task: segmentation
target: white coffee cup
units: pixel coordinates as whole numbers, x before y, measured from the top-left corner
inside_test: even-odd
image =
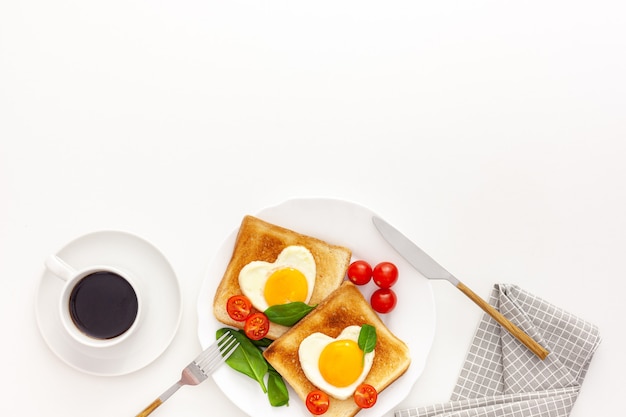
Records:
[[[136,330],[141,320],[142,313],[140,292],[136,282],[128,272],[115,267],[98,265],[85,268],[78,271],[56,255],[50,255],[45,262],[46,268],[54,275],[65,282],[63,288],[59,302],[59,314],[64,327],[68,334],[84,346],[100,348],[113,346],[130,337]]]

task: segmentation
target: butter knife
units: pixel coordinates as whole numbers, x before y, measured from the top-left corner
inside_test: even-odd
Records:
[[[404,258],[418,271],[424,276],[429,279],[441,279],[449,281],[495,320],[528,348],[536,355],[543,360],[548,356],[549,351],[547,350],[514,324],[498,311],[456,278],[399,231],[388,223],[379,217],[375,216],[371,218],[375,226],[384,239]]]

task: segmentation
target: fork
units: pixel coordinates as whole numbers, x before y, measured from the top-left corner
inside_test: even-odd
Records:
[[[225,333],[205,350],[183,370],[179,381],[174,384],[162,394],[140,413],[135,417],[144,417],[150,414],[184,385],[197,385],[207,379],[209,375],[215,371],[235,351],[239,344],[231,333]]]

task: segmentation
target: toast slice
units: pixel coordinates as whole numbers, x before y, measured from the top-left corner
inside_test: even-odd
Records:
[[[376,328],[377,340],[374,359],[371,369],[364,382],[373,386],[379,394],[407,370],[411,361],[408,346],[391,332],[372,309],[359,290],[349,281],[345,281],[342,285],[305,317],[280,338],[272,343],[264,352],[265,357],[304,402],[310,391],[317,389],[306,377],[300,365],[298,351],[301,341],[313,332],[320,332],[334,338],[347,326],[369,324]],[[328,417],[352,417],[361,410],[350,396],[347,400],[338,400],[331,397],[329,410],[323,416]]]
[[[350,262],[351,256],[351,250],[345,247],[331,244],[317,238],[305,235],[283,227],[269,223],[253,216],[248,215],[243,218],[236,240],[232,256],[214,297],[214,314],[217,320],[229,326],[242,329],[244,323],[232,320],[226,310],[226,303],[231,296],[242,293],[239,283],[239,273],[244,266],[253,261],[274,262],[279,254],[286,246],[299,245],[306,247],[311,253],[315,261],[316,267],[315,282],[309,305],[317,305],[331,293],[341,285]],[[286,332],[290,328],[271,322],[267,338],[274,340]]]

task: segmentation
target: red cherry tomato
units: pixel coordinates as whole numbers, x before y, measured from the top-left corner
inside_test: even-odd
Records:
[[[305,403],[307,408],[309,412],[315,415],[319,415],[323,414],[328,410],[330,401],[328,395],[324,392],[320,390],[315,390],[310,392],[307,396]]]
[[[250,314],[252,309],[252,305],[250,301],[246,296],[242,295],[234,295],[228,299],[226,307],[228,315],[234,320],[239,321],[245,321]]]
[[[397,302],[397,298],[395,292],[388,288],[380,288],[373,292],[370,299],[370,302],[373,309],[378,312],[383,314],[391,312],[395,307]]]
[[[372,276],[372,268],[368,262],[361,260],[357,260],[349,265],[347,272],[347,276],[354,284],[358,285],[362,285],[367,284],[371,280]]]
[[[376,402],[378,393],[374,387],[368,384],[360,384],[357,388],[353,396],[355,403],[361,408],[369,408],[373,406]]]
[[[398,269],[393,263],[389,262],[381,262],[375,266],[372,272],[374,283],[381,288],[391,288],[396,282],[398,278]]]
[[[269,320],[265,314],[261,312],[257,312],[249,315],[246,320],[244,326],[244,331],[247,337],[253,340],[259,340],[265,337],[269,330],[270,324]]]

